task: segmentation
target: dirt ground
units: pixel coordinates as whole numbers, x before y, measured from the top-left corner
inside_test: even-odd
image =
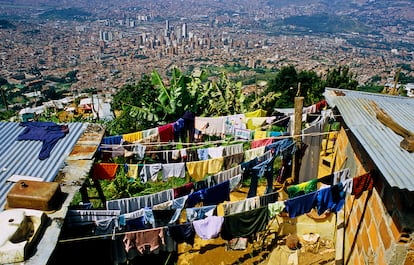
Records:
[[[226,265],[233,264],[254,265],[258,264],[263,265],[277,265],[281,262],[275,262],[274,256],[277,255],[276,250],[278,246],[285,245],[286,236],[280,237],[276,237],[277,225],[270,228],[270,233],[266,233],[267,236],[261,235],[260,240],[250,240],[245,250],[226,250],[226,241],[220,238],[208,240],[202,240],[196,236],[195,242],[193,246],[185,244],[180,244],[178,248],[178,258],[177,265]],[[326,242],[322,240],[315,242],[309,242],[302,240],[299,234],[300,243],[300,247],[297,252],[298,260],[298,265],[317,264],[335,264],[335,250],[332,242]],[[232,192],[230,197],[231,201],[235,201],[245,199],[247,194],[247,188],[243,188],[238,191]],[[258,195],[264,194],[265,186],[258,186]],[[223,215],[222,209],[219,204],[218,211],[218,215]],[[272,251],[274,252],[272,260]]]

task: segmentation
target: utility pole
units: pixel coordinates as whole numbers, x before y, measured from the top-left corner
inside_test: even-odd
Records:
[[[5,79],[0,77],[0,91],[3,102],[3,103],[5,106],[7,112],[9,110],[8,106],[7,97],[6,99],[4,88],[8,85],[9,85],[8,81]]]
[[[10,110],[8,108],[8,104],[4,91],[3,87],[0,87],[1,96],[3,101],[4,106],[5,104],[6,111]]]
[[[94,94],[93,92],[97,89],[95,88],[91,88],[91,102],[92,112],[96,114],[98,122],[100,120],[99,113],[99,99],[97,95],[98,105],[98,111],[96,111],[94,103]]]
[[[300,158],[301,154],[300,150],[301,146],[301,139],[302,119],[303,107],[304,97],[301,97],[297,96],[294,100],[294,115],[293,136],[293,140],[296,144],[297,150],[294,154],[292,164],[292,183],[296,183],[298,179],[300,166]],[[298,85],[298,91],[300,91],[300,82]]]

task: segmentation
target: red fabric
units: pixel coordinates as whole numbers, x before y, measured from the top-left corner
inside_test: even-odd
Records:
[[[93,168],[93,173],[92,178],[95,180],[102,180],[104,179],[111,180],[115,178],[116,173],[118,166],[118,164],[106,163],[98,163],[100,164],[95,164]]]
[[[326,100],[323,100],[315,104],[316,106],[316,112],[320,112],[321,110],[327,106],[327,104]]]
[[[174,198],[178,198],[189,194],[193,191],[194,191],[194,184],[191,182],[180,187],[176,188],[173,189],[174,194]]]
[[[158,130],[161,143],[162,142],[168,142],[172,140],[174,140],[174,134],[173,123],[172,123],[158,127]]]
[[[353,179],[352,195],[355,195],[355,198],[359,198],[365,190],[373,190],[374,180],[369,172],[365,174],[360,176]]]
[[[251,146],[252,149],[260,147],[269,145],[269,144],[273,143],[273,139],[269,138],[270,139],[261,139],[252,141]]]

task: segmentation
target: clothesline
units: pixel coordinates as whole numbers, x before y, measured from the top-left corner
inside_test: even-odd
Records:
[[[217,119],[224,123],[222,128],[211,132],[211,133],[223,136],[225,134],[234,134],[234,130],[240,129],[239,123],[243,117],[242,123],[247,127],[248,131],[259,130],[284,121],[291,118],[291,116],[287,115],[276,120],[277,116],[263,117],[267,113],[260,109],[253,112],[215,117],[195,117],[194,129],[203,133],[204,130],[208,130],[209,126],[201,128],[197,127],[197,118],[202,119]],[[176,121],[168,124],[136,132],[129,133],[113,136],[104,137],[103,141],[115,142],[121,139],[127,140],[131,142],[138,141],[151,141],[151,138],[158,137],[169,140],[174,139],[174,133],[183,131],[187,112],[183,117]],[[326,101],[324,100],[302,109],[302,113],[305,114],[315,113],[320,111],[327,106]],[[267,118],[259,124],[255,124],[253,120],[256,119],[262,119]],[[184,131],[188,131],[187,127]],[[185,145],[188,143],[180,143]],[[112,137],[112,140],[107,139]],[[205,122],[208,124],[209,120]],[[266,121],[267,124],[263,125]],[[243,125],[242,128],[246,128]]]
[[[106,238],[110,237],[112,238],[116,236],[120,236],[140,232],[148,232],[158,230],[162,228],[162,229],[166,229],[169,227],[167,226],[162,226],[158,227],[131,231],[120,232],[110,233],[112,234],[96,235],[92,236],[80,237],[65,239],[61,239],[57,242],[60,243],[68,243],[81,241],[88,240]],[[268,222],[273,222],[276,218],[277,220],[277,216],[270,218]],[[308,225],[313,227],[313,224]]]
[[[243,160],[243,156],[246,161],[252,158],[264,155],[276,148],[277,152],[283,153],[285,148],[287,149],[294,145],[294,141],[288,141],[289,138],[283,140],[274,142],[263,146],[248,150],[243,152],[241,144],[229,145],[230,149],[236,148],[242,150],[233,150],[238,153],[229,153],[224,156],[196,161],[191,161],[176,163],[171,163],[174,165],[184,167],[186,164],[189,175],[196,180],[205,177],[207,173],[212,173],[212,174],[220,172],[223,168],[222,167],[228,168],[229,163],[236,163],[240,164]],[[113,179],[116,173],[116,168],[113,168],[119,164],[107,163],[95,164],[98,165],[103,165],[102,169],[107,168],[109,169],[103,171],[99,169],[94,175],[96,179]],[[195,170],[196,163],[208,163],[205,165],[201,166],[202,170]],[[167,159],[167,164],[156,163],[155,166],[158,165],[157,172],[161,170],[163,165],[170,164]],[[183,172],[179,169],[181,178]],[[149,166],[154,165],[150,163],[145,165]],[[163,152],[172,152],[163,150]],[[222,169],[218,169],[219,166]],[[100,176],[101,173],[104,176]],[[128,165],[124,163],[123,165]],[[212,167],[210,171],[210,166]],[[288,146],[284,145],[288,144]]]
[[[140,144],[140,145],[160,147],[164,146],[181,145],[199,145],[204,146],[202,145],[217,144],[227,143],[230,141],[224,140],[214,140],[214,141],[192,142],[177,142],[173,141],[165,142],[143,142],[137,141],[136,143],[118,144],[108,144],[102,143],[100,144],[101,148],[103,148],[116,147],[121,145],[124,146],[135,146]],[[280,135],[282,136],[277,136],[262,138],[265,139],[279,139],[290,138],[293,136],[285,135]],[[248,139],[250,140],[242,139],[236,139],[231,142],[250,142],[256,140],[254,139]]]
[[[225,117],[229,123],[231,118],[239,115],[244,117],[250,121],[257,118],[272,118],[267,121],[270,125],[273,124],[273,120],[276,119],[276,116],[268,117],[262,117],[262,112],[247,116],[252,113],[239,114],[216,117],[195,117],[194,121],[194,125],[190,125],[192,128],[187,128],[185,124],[186,120],[185,113],[183,117],[174,122],[163,125],[157,127],[139,131],[135,132],[129,133],[113,136],[104,137],[103,141],[108,140],[105,138],[122,139],[132,141],[143,141],[150,140],[155,137],[160,137],[166,140],[174,139],[176,132],[182,132],[183,129],[190,132],[197,127],[197,118],[202,119],[217,119],[224,122]],[[225,134],[225,124],[223,123],[221,130],[217,131],[218,135],[222,135]],[[263,127],[258,124],[253,127],[248,129],[259,129]],[[226,125],[230,127],[232,131],[236,127],[231,123]],[[246,127],[247,123],[243,122]],[[277,123],[277,121],[274,122]]]
[[[170,226],[160,226],[153,228],[121,232],[115,232],[110,234],[81,237],[74,238],[64,239],[59,240],[59,243],[63,243],[94,239],[106,238],[110,237],[114,238],[116,236],[131,234],[139,232],[142,233],[148,232],[161,229],[166,229]],[[372,190],[373,180],[371,176],[369,176],[370,180],[370,184],[363,183],[357,184],[359,185],[357,191],[352,190],[352,191],[347,190],[344,194],[352,194],[358,197],[361,192],[367,190]],[[278,214],[271,216],[267,221],[267,225],[279,216],[287,207],[287,205],[280,210]],[[270,211],[270,207],[277,203],[281,205],[286,205],[286,202],[294,198],[290,198],[282,201],[277,201],[273,203],[268,203],[268,211]],[[319,192],[323,192],[327,190],[327,189],[331,189],[339,184],[335,184],[328,187],[322,188],[317,191],[311,193]],[[342,203],[340,206],[332,206],[334,211],[342,209],[343,205]],[[252,209],[237,213],[225,215],[223,217],[230,216],[241,213],[252,211]],[[354,179],[363,177],[370,174],[368,173],[355,178]],[[345,195],[343,195],[340,200],[342,201],[345,199]],[[325,206],[329,212],[329,210],[333,210],[326,205]],[[305,212],[298,214],[301,215],[308,213],[306,209]],[[194,222],[192,221],[181,224],[188,224]],[[313,204],[311,208],[315,208],[316,205]],[[298,217],[298,215],[295,216],[290,218]],[[340,183],[343,184],[342,180]],[[351,180],[352,178],[346,180]]]
[[[291,135],[272,137],[268,137],[260,139],[261,140],[265,139],[282,140],[280,139],[295,138],[309,136],[314,137],[319,136],[328,135],[333,132],[323,132],[317,133],[303,133],[295,135]],[[192,145],[196,143],[169,142],[158,142],[156,143],[150,143],[152,144],[144,143],[136,143],[121,145],[123,146],[132,147],[138,145],[145,145],[145,146],[149,145],[155,147],[159,147],[175,145],[183,144],[184,145]],[[215,141],[209,141],[196,144],[205,145],[211,145],[216,144],[229,143],[228,141],[222,140]],[[144,152],[149,153],[161,153],[167,151],[173,151],[177,149],[165,149],[163,150],[149,150]],[[101,148],[119,147],[119,144],[101,144]],[[235,140],[234,144],[235,143],[249,143],[255,141],[255,139],[248,140],[244,140],[240,139],[241,140]],[[101,150],[101,152],[111,153],[115,153],[120,151],[112,150]],[[187,147],[182,149],[188,149]],[[230,143],[233,144],[233,142]],[[347,130],[349,129],[344,129]]]
[[[99,235],[89,236],[85,237],[81,237],[66,239],[61,239],[57,242],[62,243],[63,243],[79,241],[85,240],[96,239],[111,237],[115,237],[115,236],[131,234],[138,232],[147,232],[157,230],[161,228],[166,228],[169,226],[162,226],[160,227],[150,228],[148,229],[138,230],[122,232],[117,232],[109,234]]]

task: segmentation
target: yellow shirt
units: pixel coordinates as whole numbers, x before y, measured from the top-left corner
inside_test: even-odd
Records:
[[[136,164],[128,164],[128,171],[126,175],[129,177],[136,179],[138,175],[138,165]]]
[[[207,175],[208,171],[208,160],[205,160],[201,161],[187,162],[186,165],[188,173],[191,177],[197,181],[199,181],[201,180]]]
[[[246,118],[249,117],[249,118],[254,117],[265,117],[267,114],[267,112],[261,109],[258,109],[258,110],[251,112],[249,112],[244,114]]]
[[[267,132],[265,131],[255,130],[254,135],[254,140],[257,140],[266,138],[267,134]]]
[[[126,134],[121,135],[123,136],[123,140],[129,142],[133,142],[138,141],[142,139],[142,131],[138,132],[137,132]]]
[[[218,158],[215,158],[206,160],[208,163],[208,174],[215,174],[221,171],[222,171],[223,164],[224,158],[222,157]]]

